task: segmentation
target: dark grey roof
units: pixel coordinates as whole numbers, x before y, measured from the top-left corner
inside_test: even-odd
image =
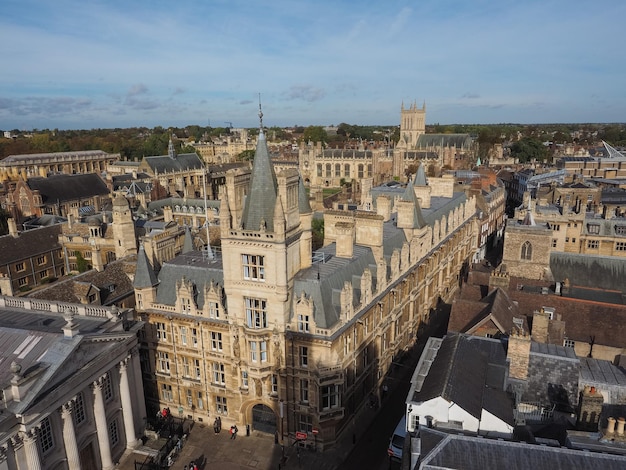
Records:
[[[483,390],[485,386],[486,368],[486,359],[479,349],[461,335],[453,334],[445,337],[423,383],[421,390],[414,393],[412,401],[420,403],[439,397],[451,402],[455,403],[477,419],[481,418],[483,403]]]
[[[354,289],[354,305],[357,305],[360,297],[360,284],[359,280],[365,269],[369,267],[374,279],[376,273],[374,257],[370,248],[358,245],[354,246],[353,256],[351,259],[336,257],[335,252],[336,245],[333,243],[319,250],[325,257],[324,262],[317,262],[307,269],[299,272],[295,277],[292,302],[296,302],[303,292],[314,301],[314,318],[317,328],[329,328],[338,322],[341,310],[340,301],[340,293],[344,286],[344,281],[351,281]]]
[[[16,238],[11,235],[0,236],[0,266],[14,262],[53,250],[61,249],[58,237],[62,230],[62,225],[55,225],[37,228],[20,232]]]
[[[203,163],[199,156],[195,153],[190,153],[186,154],[180,154],[172,158],[168,155],[144,157],[144,160],[154,174],[160,174],[168,172],[180,172],[190,170],[195,170],[203,168]]]
[[[544,446],[454,434],[444,434],[433,429],[422,428],[419,436],[427,442],[433,441],[438,442],[436,446],[431,445],[422,447],[422,458],[419,470],[447,469],[472,470],[497,469],[520,470],[534,469],[539,470],[569,470],[573,469],[582,470],[616,470],[626,468],[626,457],[595,452],[575,450],[559,447]],[[435,433],[435,438],[428,436]]]
[[[608,385],[618,385],[626,388],[626,371],[623,369],[614,365],[608,361],[585,357],[580,357],[580,374],[581,382],[589,382],[602,383]]]
[[[441,340],[431,338],[413,375],[409,401],[419,403],[440,397],[456,404],[476,418],[481,419],[483,409],[512,426],[514,423],[512,399],[503,391],[507,372],[506,357],[503,346],[498,340],[457,334],[449,334]]]
[[[420,164],[416,173],[414,181],[414,185],[417,186],[426,186],[427,182],[425,173],[424,166],[423,164]]]
[[[183,243],[182,253],[185,254],[190,252],[193,251],[193,242],[190,230],[188,226],[185,226],[184,245]]]
[[[66,174],[52,175],[46,178],[40,177],[30,178],[26,181],[30,189],[39,191],[44,204],[52,204],[57,202],[72,201],[97,196],[102,196],[111,194],[106,184],[99,175],[92,173],[85,174],[67,175]]]
[[[274,229],[273,219],[278,192],[276,175],[269,154],[266,140],[264,132],[261,130],[257,144],[251,176],[250,189],[245,201],[242,217],[243,230],[259,230],[262,221],[264,221],[266,229],[272,233]]]
[[[469,134],[421,134],[418,138],[416,145],[416,149],[442,146],[445,147],[468,148],[472,145],[472,140]]]
[[[140,245],[137,257],[137,262],[133,285],[136,288],[147,288],[152,287],[158,284],[158,279],[151,264],[146,255],[143,243]]]
[[[412,203],[413,215],[412,213],[413,225],[411,228],[415,228],[420,229],[426,226],[426,222],[423,217],[421,209],[417,196],[415,195],[414,186],[412,181],[407,185],[404,193],[401,200]],[[420,168],[422,167],[420,164]]]
[[[176,302],[176,282],[184,278],[194,283],[196,296],[195,300],[199,309],[202,309],[205,301],[204,296],[204,287],[208,286],[212,283],[223,285],[223,270],[221,259],[210,261],[205,258],[201,252],[193,251],[193,252],[182,254],[171,260],[164,263],[158,275],[159,283],[157,294],[156,303],[174,306]]]
[[[550,253],[550,268],[555,280],[562,281],[569,279],[571,285],[576,286],[618,291],[626,294],[626,284],[623,279],[626,279],[626,258],[603,256],[594,256],[586,254],[580,254],[556,252]],[[593,277],[588,274],[593,272]]]

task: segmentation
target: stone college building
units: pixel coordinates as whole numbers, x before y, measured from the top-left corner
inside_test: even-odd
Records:
[[[221,197],[220,215],[221,251],[188,251],[155,267],[141,246],[134,281],[138,313],[146,323],[146,335],[142,339],[142,364],[149,414],[168,406],[174,414],[211,424],[220,415],[224,427],[233,424],[278,435],[287,442],[293,442],[297,432],[320,449],[331,447],[344,432],[352,432],[353,415],[374,395],[378,396],[393,360],[416,341],[416,333],[440,298],[448,299],[459,285],[459,273],[475,252],[477,235],[475,198],[453,191],[453,179],[426,179],[423,167],[394,202],[384,196],[377,198],[374,211],[331,211],[324,213],[325,247],[312,253],[312,213],[299,171],[290,168],[275,175],[262,125],[250,180],[244,182],[231,178]]]

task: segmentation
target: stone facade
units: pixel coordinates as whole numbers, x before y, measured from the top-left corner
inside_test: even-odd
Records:
[[[279,434],[282,441],[292,443],[296,432],[306,432],[310,444],[316,435],[318,449],[332,447],[349,428],[355,412],[366,405],[371,394],[378,394],[394,359],[414,343],[420,323],[429,321],[431,310],[441,298],[448,299],[459,286],[459,272],[476,250],[475,199],[453,192],[452,197],[432,196],[432,206],[421,219],[389,220],[372,213],[330,211],[325,214],[325,247],[313,256],[311,252],[311,212],[300,176],[293,169],[274,174],[263,135],[257,148],[251,177],[241,180],[235,172],[228,176],[220,207],[221,252],[212,258],[197,252],[186,254],[164,263],[157,279],[147,259],[139,259],[135,282],[137,304],[149,327],[144,350],[146,364],[155,364],[154,379],[147,384],[148,402],[153,407],[180,407],[183,415],[206,421],[220,415],[224,424],[251,425],[253,429]],[[407,195],[412,204],[418,204],[415,196]]]

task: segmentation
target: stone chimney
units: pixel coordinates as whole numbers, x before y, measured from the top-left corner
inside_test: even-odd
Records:
[[[615,430],[616,421],[614,417],[609,417],[607,421],[607,425],[606,434],[612,434],[616,431]]]
[[[424,209],[429,209],[431,206],[431,200],[432,186],[415,186],[414,189],[416,196],[419,201],[420,207]]]
[[[7,221],[8,226],[9,234],[14,237],[17,238],[19,235],[16,222],[14,218],[8,218]]]
[[[389,197],[382,195],[377,197],[376,202],[376,208],[377,214],[382,216],[384,221],[385,222],[389,221],[391,216],[391,201]]]
[[[509,287],[510,283],[510,275],[506,272],[492,271],[489,278],[489,292],[496,288],[500,288],[506,292],[508,292]]]
[[[354,222],[336,222],[335,227],[337,236],[336,241],[336,256],[338,257],[351,259],[353,257],[354,235]]]
[[[626,420],[624,417],[620,417],[617,421],[617,431],[616,431],[619,436],[624,436],[624,430],[626,422]]]
[[[602,394],[593,386],[587,386],[580,392],[577,416],[577,429],[587,431],[594,432],[598,431],[598,427],[604,399]]]
[[[509,377],[514,379],[523,380],[527,380],[528,376],[529,359],[531,344],[531,340],[530,336],[526,334],[523,332],[512,332],[509,338],[508,344],[507,359],[509,362]]]
[[[533,341],[540,343],[548,343],[549,337],[548,331],[549,331],[550,314],[543,308],[539,311],[535,311],[533,315],[532,332],[532,337]]]
[[[2,273],[0,273],[0,295],[9,296],[13,296],[14,292],[12,284],[10,277]]]

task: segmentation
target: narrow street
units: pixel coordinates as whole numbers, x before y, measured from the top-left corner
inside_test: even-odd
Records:
[[[440,304],[431,318],[432,322],[428,330],[419,336],[418,341],[411,352],[405,356],[405,360],[400,364],[396,365],[395,371],[388,379],[393,385],[387,398],[381,403],[381,407],[370,426],[353,448],[339,468],[341,470],[361,470],[366,469],[376,470],[399,469],[399,463],[390,462],[387,452],[390,437],[395,427],[405,411],[405,401],[410,385],[410,379],[428,338],[432,336],[441,337],[446,334],[450,310],[450,304]]]

